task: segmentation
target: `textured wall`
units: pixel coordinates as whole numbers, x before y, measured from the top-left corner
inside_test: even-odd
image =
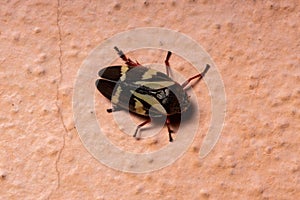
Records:
[[[300,63],[300,9],[298,0],[272,1],[208,1],[204,0],[188,1],[135,1],[130,2],[114,1],[34,1],[0,1],[0,93],[1,97],[0,124],[0,199],[233,199],[295,199],[300,196]],[[221,136],[215,148],[206,158],[199,160],[198,151],[208,126],[207,122],[210,117],[209,98],[204,95],[200,97],[201,121],[202,127],[188,151],[172,165],[161,170],[145,174],[133,174],[121,172],[111,169],[98,162],[84,147],[74,127],[72,105],[73,86],[78,68],[91,50],[103,41],[117,33],[135,28],[148,27],[163,27],[179,31],[190,36],[204,47],[212,57],[223,78],[227,97],[227,108],[226,119]],[[139,145],[139,150],[150,149],[167,142],[167,135],[160,134],[154,144],[129,138],[125,148],[134,149],[132,145]],[[206,85],[202,82],[197,87],[207,93]],[[142,62],[144,57],[140,55],[136,58]],[[160,57],[155,57],[152,61],[159,62]]]

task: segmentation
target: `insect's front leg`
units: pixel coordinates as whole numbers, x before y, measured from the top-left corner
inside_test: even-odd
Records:
[[[114,49],[115,49],[122,60],[126,62],[125,63],[129,66],[135,67],[136,66],[140,66],[141,64],[136,61],[137,62],[132,61],[131,59],[126,57],[126,55],[122,52],[124,51],[117,49],[119,48],[115,46]]]
[[[207,64],[205,70],[201,73],[194,76],[190,78],[181,85],[184,89],[193,79],[199,78],[200,81],[203,77],[204,77],[208,70],[209,70],[210,66],[211,65]]]

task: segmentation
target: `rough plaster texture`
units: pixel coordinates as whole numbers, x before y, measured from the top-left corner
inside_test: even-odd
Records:
[[[130,2],[114,1],[35,1],[0,1],[0,91],[1,99],[0,122],[1,137],[0,144],[0,199],[251,199],[295,199],[300,196],[300,73],[300,8],[298,0],[272,1],[208,1],[204,0],[192,1],[135,1]],[[200,43],[213,58],[223,78],[227,97],[227,115],[221,137],[213,151],[205,159],[199,160],[198,151],[208,126],[207,122],[210,117],[208,93],[204,83],[197,85],[198,89],[204,92],[199,96],[202,128],[187,152],[172,165],[161,170],[145,174],[133,174],[116,171],[101,164],[85,149],[74,127],[72,108],[73,85],[79,67],[90,51],[107,38],[122,31],[145,26],[156,27],[164,27],[182,32]],[[137,141],[130,138],[125,143],[112,136],[113,140],[122,147],[133,150],[138,146],[138,151],[153,149],[167,142],[167,134],[158,134],[155,142]],[[154,55],[152,62],[158,62],[162,54]],[[139,55],[136,59],[143,61],[143,55]],[[101,95],[95,94],[95,98],[101,99]]]

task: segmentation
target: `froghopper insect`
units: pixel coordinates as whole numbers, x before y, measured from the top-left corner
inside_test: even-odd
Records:
[[[114,47],[120,57],[125,63],[126,65],[111,66],[101,69],[98,74],[101,78],[96,81],[96,86],[102,95],[111,101],[112,105],[112,108],[106,110],[110,113],[123,109],[139,115],[146,116],[146,120],[138,125],[132,137],[136,137],[139,129],[151,121],[150,117],[159,117],[166,116],[165,124],[167,127],[169,135],[169,141],[173,142],[172,133],[175,132],[171,129],[170,122],[170,116],[180,113],[185,112],[188,108],[190,104],[190,101],[186,91],[186,87],[193,79],[202,79],[211,66],[207,64],[203,72],[192,77],[185,81],[184,83],[180,84],[170,78],[169,73],[169,60],[172,54],[169,50],[165,60],[166,74],[143,66],[139,63],[133,61],[129,58],[120,50],[116,47]]]

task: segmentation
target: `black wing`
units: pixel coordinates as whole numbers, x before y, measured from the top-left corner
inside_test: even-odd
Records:
[[[103,79],[98,79],[96,82],[96,86],[100,93],[104,96],[110,100],[111,100],[112,96],[112,94],[116,85],[116,82]]]

